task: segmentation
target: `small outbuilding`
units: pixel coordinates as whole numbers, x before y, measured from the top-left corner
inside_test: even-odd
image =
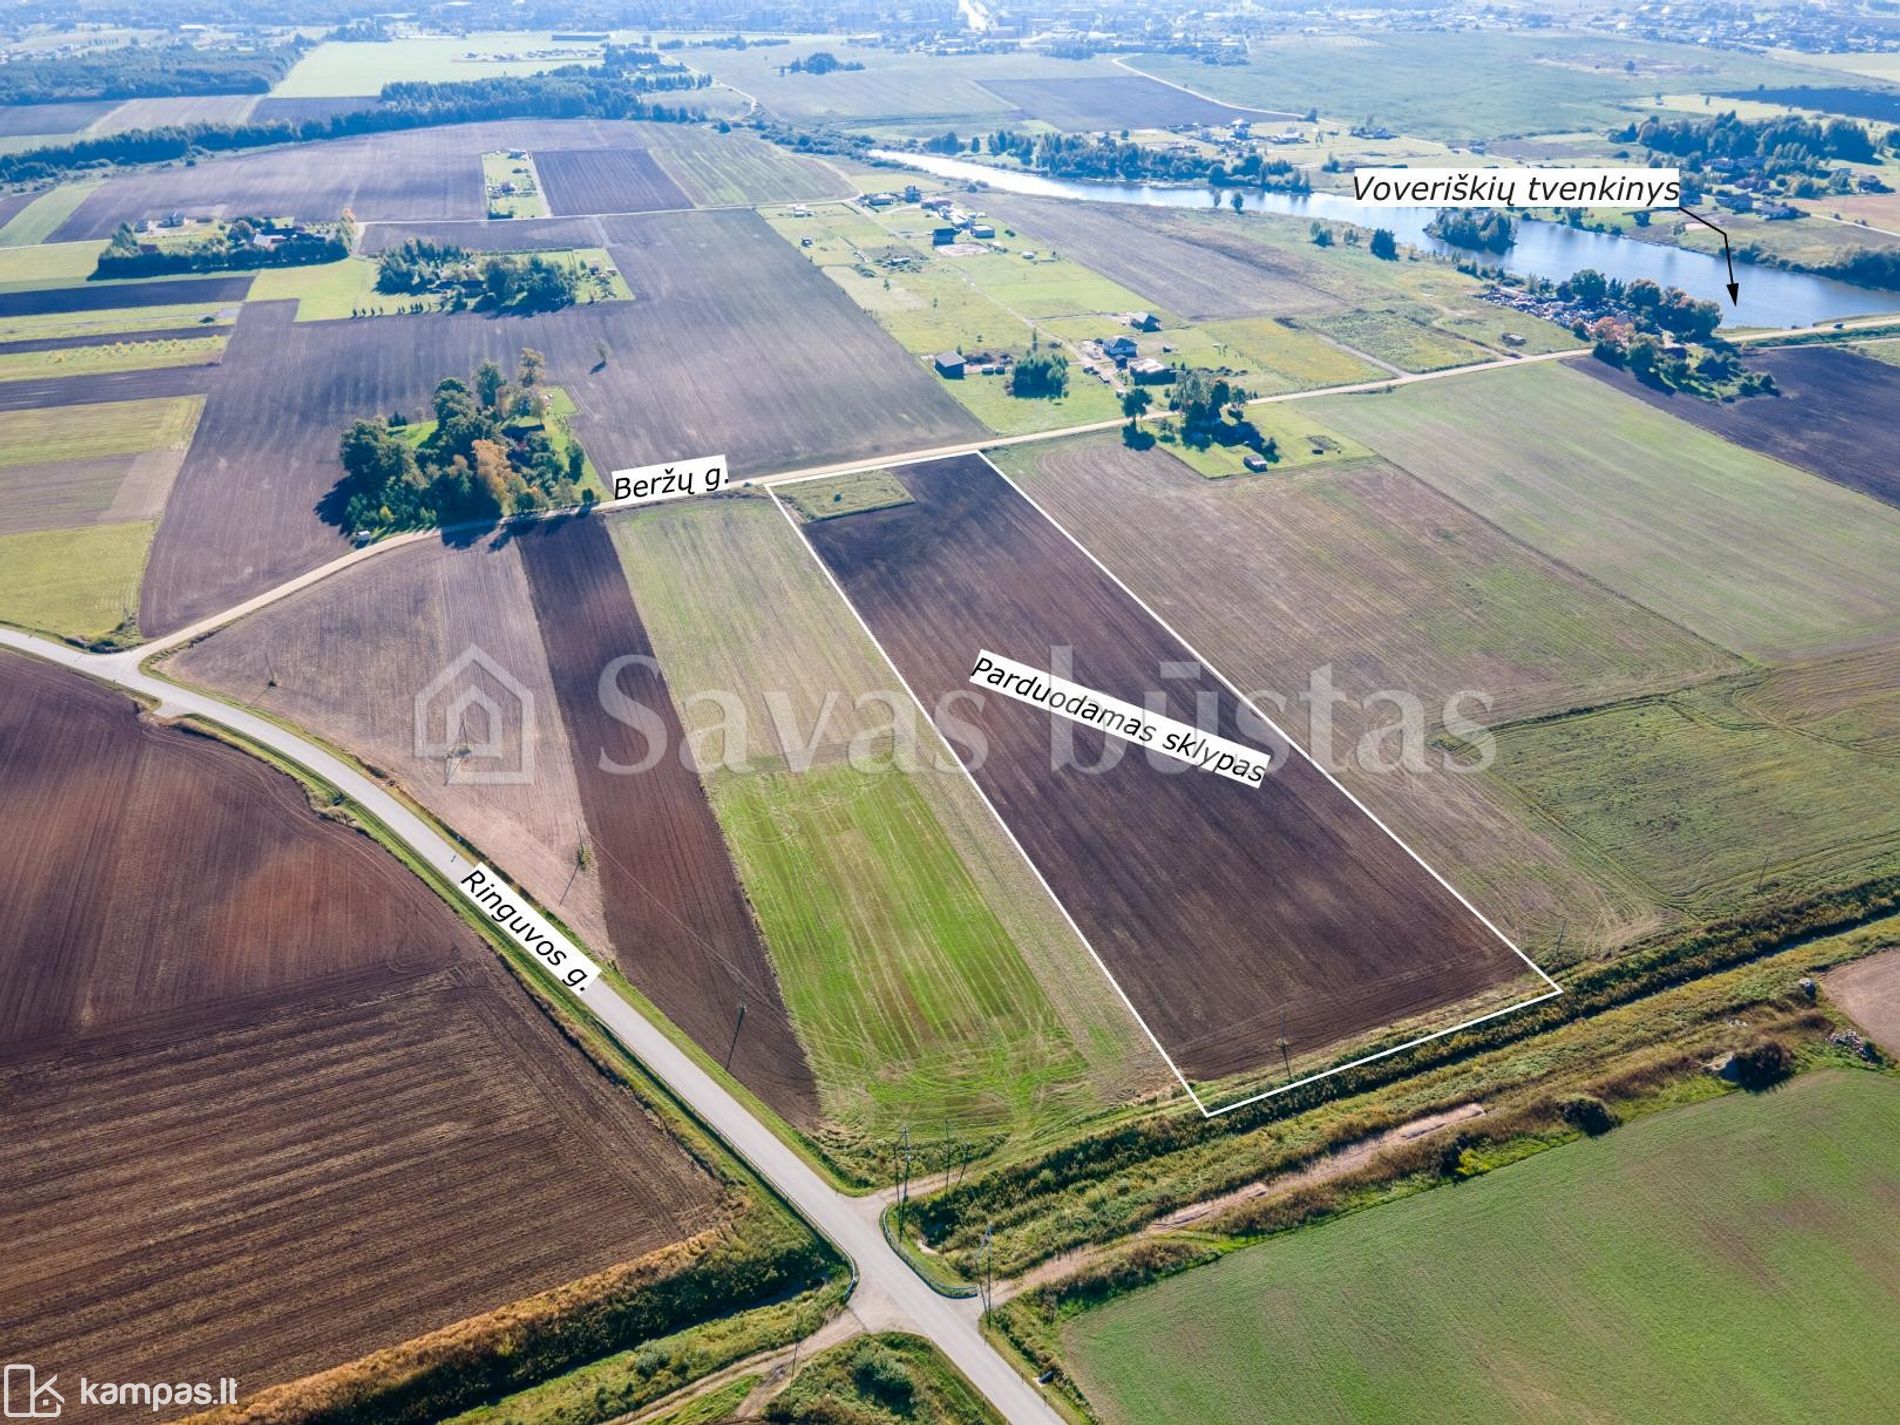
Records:
[[[955,350],[937,353],[933,358],[933,363],[938,374],[948,379],[962,379],[965,372],[965,357]]]
[[[1127,369],[1138,384],[1159,384],[1171,381],[1174,376],[1173,368],[1153,358],[1143,358],[1130,363]]]
[[[1129,324],[1137,330],[1148,332],[1160,331],[1161,327],[1160,319],[1152,312],[1140,312],[1132,314]]]
[[[939,226],[932,229],[932,246],[947,246],[955,244],[958,239],[958,230],[953,226]]]

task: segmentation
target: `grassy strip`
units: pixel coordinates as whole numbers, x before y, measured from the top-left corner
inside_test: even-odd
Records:
[[[802,481],[783,487],[781,494],[806,521],[816,521],[912,503],[908,490],[889,472],[879,468],[811,481]]]
[[[882,1333],[843,1343],[817,1356],[766,1409],[765,1418],[776,1422],[807,1422],[811,1425],[1004,1425],[1003,1419],[952,1364],[924,1339],[899,1333]]]
[[[730,1382],[674,1410],[651,1419],[648,1425],[719,1425],[734,1418],[735,1413],[753,1392],[761,1378],[754,1375],[747,1375]]]
[[[597,1071],[636,1096],[684,1150],[725,1186],[731,1216],[725,1224],[628,1262],[293,1383],[266,1390],[247,1404],[194,1418],[223,1425],[354,1425],[358,1422],[433,1422],[641,1343],[673,1335],[744,1308],[839,1286],[840,1260],[763,1183],[721,1149],[704,1127],[586,1013],[554,998],[538,964],[499,934],[451,890],[444,878],[370,813],[323,779],[273,751],[214,723],[193,718],[183,725],[252,754],[300,781],[317,810],[370,836],[430,885],[492,946],[537,1005]]]
[[[966,1299],[979,1295],[979,1288],[939,1265],[938,1258],[922,1250],[917,1240],[904,1230],[899,1219],[897,1204],[893,1203],[881,1212],[879,1220],[883,1235],[887,1243],[934,1292],[951,1298]]]
[[[813,1333],[844,1304],[844,1283],[836,1283],[721,1320],[711,1321],[608,1356],[559,1377],[453,1417],[450,1425],[592,1425],[644,1408],[732,1364],[762,1352],[787,1347]],[[729,1385],[684,1408],[727,1394]]]
[[[1571,976],[1564,995],[1456,1035],[1341,1073],[1211,1120],[1178,1112],[1154,1113],[1081,1138],[1054,1152],[1009,1164],[913,1204],[914,1219],[949,1268],[969,1278],[984,1227],[994,1228],[994,1269],[1006,1277],[1082,1244],[1111,1241],[1174,1209],[1230,1191],[1426,1113],[1576,1066],[1576,1058],[1655,1045],[1658,1016],[1714,1014],[1726,1007],[1719,986],[1678,1001],[1655,1002],[1664,992],[1869,925],[1869,938],[1895,931],[1870,925],[1900,911],[1900,877],[1890,877],[1806,902],[1720,923],[1631,952],[1616,962],[1588,967]]]

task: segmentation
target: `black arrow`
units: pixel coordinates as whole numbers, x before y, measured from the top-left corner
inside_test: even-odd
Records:
[[[1682,213],[1718,233],[1722,238],[1724,245],[1724,255],[1727,266],[1729,281],[1725,284],[1733,305],[1738,305],[1739,284],[1734,280],[1733,261],[1728,234],[1718,226],[1684,206],[1679,205],[1679,209]]]

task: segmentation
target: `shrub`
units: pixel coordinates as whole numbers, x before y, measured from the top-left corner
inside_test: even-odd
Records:
[[[1794,1055],[1786,1044],[1779,1040],[1770,1038],[1761,1040],[1736,1053],[1731,1060],[1730,1068],[1735,1081],[1747,1090],[1759,1092],[1768,1088],[1786,1078],[1792,1070]]]
[[[1590,1136],[1600,1136],[1617,1126],[1620,1121],[1613,1109],[1601,1099],[1593,1095],[1580,1093],[1567,1096],[1560,1100],[1556,1106],[1558,1115],[1565,1123]]]
[[[864,1396],[900,1414],[907,1413],[912,1405],[916,1389],[910,1370],[900,1358],[879,1343],[867,1342],[856,1354],[852,1367],[853,1381]]]

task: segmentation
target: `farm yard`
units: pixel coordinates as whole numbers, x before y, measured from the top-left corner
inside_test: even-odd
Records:
[[[1523,962],[1301,757],[1289,757],[1255,789],[1155,758],[1128,756],[1103,771],[1104,735],[1070,724],[1077,766],[1052,767],[1049,719],[995,696],[957,713],[965,756],[974,737],[987,751],[973,773],[1157,1037],[1191,1079],[1204,1081],[1263,1071],[1282,1038],[1307,1061],[1342,1042],[1436,1015],[1441,1027],[1459,1006],[1488,995],[1494,1008],[1538,985]],[[1218,707],[1220,736],[1252,744],[1234,700],[1172,637],[978,457],[965,456],[895,470],[914,503],[805,526],[805,533],[927,708],[961,688],[980,648],[1046,669],[1056,648],[1073,648],[1073,680],[1132,702],[1151,695],[1167,664],[1180,675],[1164,694],[1175,715],[1195,716],[1202,700]]]
[[[682,735],[665,678],[655,658],[610,535],[597,518],[572,518],[530,528],[516,535],[547,654],[548,671],[573,760],[591,860],[598,863],[606,924],[616,959],[636,989],[790,1123],[810,1127],[818,1110],[811,1070],[785,1011],[779,984]]]
[[[1900,438],[1891,422],[1871,417],[1871,413],[1893,409],[1900,396],[1900,367],[1838,348],[1817,346],[1759,350],[1748,354],[1748,367],[1774,376],[1780,396],[1723,403],[1669,397],[1597,362],[1584,368],[1610,384],[1680,418],[1731,441],[1896,506],[1900,506]]]
[[[20,838],[0,908],[19,933],[0,944],[8,984],[0,1072],[10,1128],[0,1148],[0,1225],[10,1246],[0,1270],[0,1328],[12,1348],[122,1379],[178,1379],[215,1359],[251,1393],[720,1227],[722,1187],[672,1140],[634,1096],[595,1071],[530,1000],[470,928],[370,838],[316,812],[298,783],[234,748],[139,716],[131,701],[75,675],[7,652],[0,656],[0,800]]]
[[[1884,1386],[1900,1335],[1887,1303],[1900,1261],[1889,1225],[1900,1168],[1900,1092],[1890,1077],[1839,1070],[1806,1075],[1768,1095],[1734,1094],[1637,1120],[1600,1139],[1578,1141],[1478,1177],[1284,1235],[1074,1317],[1063,1330],[1076,1378],[1101,1419],[1114,1425],[1234,1425],[1258,1420],[1263,1399],[1300,1418],[1535,1421],[1570,1412],[1581,1418],[1709,1420],[1749,1417],[1851,1418]]]
[[[859,1171],[889,1172],[878,1155],[905,1121],[957,1138],[967,1149],[1036,1139],[1162,1081],[1167,1071],[960,771],[912,713],[913,705],[780,512],[766,499],[725,499],[612,516],[610,527],[744,885],[757,914],[798,1035],[810,1056],[826,1121],[820,1141]],[[732,698],[745,714],[741,733],[726,705]]]
[[[1320,401],[1313,413],[1531,546],[1719,646],[1759,659],[1804,656],[1900,634],[1900,514],[1841,487],[1701,432],[1588,376],[1550,363],[1471,379]]]

